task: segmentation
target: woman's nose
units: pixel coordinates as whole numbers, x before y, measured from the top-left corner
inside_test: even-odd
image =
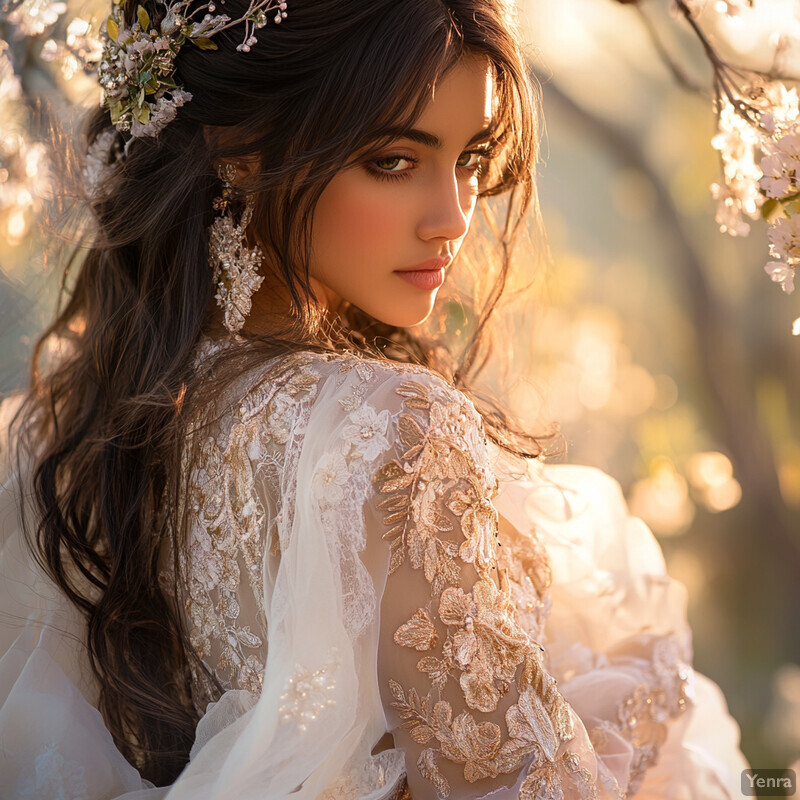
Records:
[[[425,190],[426,194],[423,214],[418,225],[418,234],[423,240],[442,238],[453,240],[462,238],[468,230],[475,197],[469,191],[469,187],[452,172],[437,176]]]

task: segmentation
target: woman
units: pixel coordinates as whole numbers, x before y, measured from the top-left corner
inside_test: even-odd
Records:
[[[3,542],[0,781],[3,797],[358,798],[731,797],[739,785],[738,731],[715,684],[693,672],[682,589],[666,576],[660,550],[644,524],[628,516],[616,483],[594,470],[541,463],[546,437],[531,437],[477,387],[494,313],[511,272],[513,237],[535,198],[536,106],[509,7],[500,0],[307,0],[291,4],[226,2],[224,19],[214,7],[176,3],[112,6],[100,76],[106,100],[89,122],[87,163],[94,229],[65,307],[37,343],[30,391],[3,404],[10,456],[2,496]],[[510,199],[495,248],[472,252],[478,280],[500,254],[499,276],[481,305],[461,250],[478,204],[507,191]],[[453,330],[440,331],[442,281],[467,307],[463,354],[455,358]]]

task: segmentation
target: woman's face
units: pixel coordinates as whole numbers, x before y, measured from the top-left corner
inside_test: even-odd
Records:
[[[475,209],[479,168],[491,137],[487,130],[491,122],[493,85],[488,59],[467,55],[439,82],[414,129],[421,135],[397,139],[367,160],[356,160],[337,174],[323,191],[313,216],[310,262],[311,282],[320,300],[334,311],[344,299],[384,323],[401,327],[416,326],[430,315],[438,289],[468,230]],[[435,269],[427,271],[402,278],[402,271],[421,266]],[[432,259],[440,264],[422,264]]]

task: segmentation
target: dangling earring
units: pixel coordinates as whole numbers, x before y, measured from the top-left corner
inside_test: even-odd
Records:
[[[215,199],[213,206],[220,214],[210,227],[209,256],[217,291],[215,298],[218,304],[224,311],[224,325],[232,334],[239,331],[251,309],[251,297],[261,286],[263,278],[257,271],[263,260],[263,253],[259,247],[247,248],[245,230],[252,218],[254,209],[254,199],[252,195],[247,196],[244,209],[237,226],[232,209],[232,182],[236,176],[236,167],[232,164],[224,164],[217,171],[223,186],[222,196]]]

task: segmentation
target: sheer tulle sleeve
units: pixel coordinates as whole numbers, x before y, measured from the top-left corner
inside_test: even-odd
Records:
[[[85,620],[33,561],[22,535],[19,507],[25,488],[15,467],[15,458],[7,436],[9,423],[23,397],[15,395],[0,402],[0,797],[18,800],[57,800],[68,797],[77,800],[100,800],[132,792],[144,800],[155,800],[159,796],[119,752],[96,707],[97,694],[84,644]]]

